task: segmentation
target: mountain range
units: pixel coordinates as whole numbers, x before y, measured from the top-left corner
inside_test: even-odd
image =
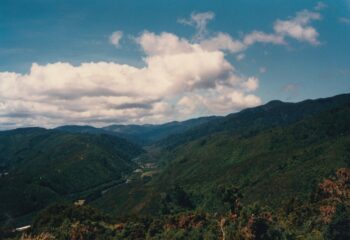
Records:
[[[304,239],[331,239],[329,227],[333,220],[320,222],[322,212],[318,212],[326,198],[320,195],[320,184],[328,178],[337,183],[344,175],[335,175],[339,169],[349,169],[350,162],[350,93],[327,98],[293,103],[273,101],[261,106],[247,109],[221,117],[213,116],[156,125],[113,125],[101,128],[89,126],[62,126],[54,129],[26,128],[0,132],[0,222],[7,228],[16,227],[34,222],[33,233],[43,233],[50,229],[62,229],[63,225],[48,225],[39,219],[51,218],[55,211],[62,211],[62,217],[70,219],[68,212],[87,211],[86,219],[106,224],[114,221],[109,219],[91,220],[96,213],[92,210],[82,208],[78,210],[71,206],[51,207],[43,212],[39,212],[54,203],[69,204],[82,200],[88,205],[100,210],[102,215],[108,213],[123,222],[122,232],[131,223],[144,225],[144,238],[152,239],[147,232],[151,227],[142,220],[129,220],[130,216],[154,216],[149,221],[155,224],[155,217],[163,230],[153,236],[170,238],[166,229],[170,219],[186,218],[194,212],[216,230],[199,230],[191,225],[189,232],[202,231],[198,236],[229,231],[229,226],[243,238],[243,232],[249,230],[249,221],[252,215],[239,215],[257,205],[267,207],[272,215],[273,229],[288,229],[289,233],[281,231],[284,238],[253,238],[263,239],[293,239],[300,235]],[[294,217],[296,221],[307,220],[309,225],[288,222],[290,217],[281,213],[289,206],[293,206],[297,202],[309,212]],[[186,227],[174,227],[171,234],[186,236]],[[348,202],[350,197],[345,194],[338,202],[345,206],[345,212],[349,210]],[[214,224],[223,219],[231,219],[233,225],[228,224]],[[330,218],[337,216],[333,202]],[[239,206],[247,206],[246,210],[238,210]],[[349,179],[342,186],[347,190]],[[136,239],[129,235],[120,238]],[[345,217],[345,227],[350,222]]]

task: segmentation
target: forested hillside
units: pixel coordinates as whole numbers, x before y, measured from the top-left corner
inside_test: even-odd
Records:
[[[1,145],[4,154],[1,158],[2,169],[9,174],[1,178],[1,194],[6,200],[2,206],[5,217],[9,208],[15,216],[20,209],[24,214],[29,209],[39,209],[47,203],[62,199],[66,202],[50,207],[36,216],[31,229],[24,239],[40,238],[45,239],[246,239],[349,239],[350,215],[350,94],[325,99],[311,100],[298,103],[285,103],[277,101],[219,118],[213,118],[173,135],[172,130],[143,150],[136,145],[109,134],[105,135],[96,130],[86,132],[67,130],[22,129],[1,133]],[[123,183],[114,185],[102,194],[99,187],[96,195],[95,187],[115,179],[125,179]],[[80,197],[88,200],[84,206],[74,206],[72,197],[78,191],[88,191]],[[22,234],[12,234],[5,227],[3,236],[18,237]],[[21,202],[16,198],[15,194],[22,194]],[[18,207],[29,206],[26,210]],[[137,133],[142,135],[143,130]]]
[[[0,132],[0,164],[1,168],[0,187],[0,218],[3,223],[7,222],[11,223],[16,218],[28,214],[32,214],[53,202],[68,199],[72,200],[92,193],[88,190],[99,190],[97,187],[120,182],[123,176],[131,172],[137,165],[131,160],[143,152],[141,148],[134,144],[122,139],[112,136],[69,133],[38,128],[27,128]]]
[[[253,108],[248,108],[237,113],[233,113],[223,118],[215,119],[214,120],[195,127],[185,132],[176,135],[170,136],[163,140],[159,143],[162,147],[171,148],[178,146],[205,136],[209,136],[215,133],[224,132],[232,134],[249,133],[253,134],[260,131],[274,127],[282,127],[300,120],[306,117],[311,116],[340,107],[343,107],[348,105],[350,101],[350,94],[343,94],[334,97],[304,101],[296,103],[287,103],[275,100],[264,105]]]
[[[163,207],[162,194],[177,186],[181,186],[192,197],[192,201],[195,206],[211,211],[220,211],[222,207],[215,193],[218,186],[236,186],[244,196],[241,200],[248,203],[257,202],[270,205],[271,207],[278,206],[281,202],[295,196],[306,199],[319,182],[337,169],[350,166],[350,99],[348,103],[343,102],[331,110],[327,107],[318,114],[311,115],[290,124],[283,124],[265,129],[265,125],[260,125],[260,130],[242,130],[235,132],[229,130],[207,135],[167,150],[163,150],[161,154],[167,156],[165,166],[160,173],[149,182],[145,184],[134,183],[135,187],[121,188],[114,197],[111,193],[98,200],[97,205],[111,205],[110,199],[119,198],[125,199],[128,192],[134,192],[123,205],[108,208],[125,213],[129,211],[141,211],[150,212]],[[259,109],[266,109],[265,105]],[[138,200],[132,198],[137,195]],[[271,114],[266,116],[271,119]],[[268,107],[268,111],[274,110]],[[300,111],[297,107],[294,111]],[[282,119],[285,115],[280,115]]]

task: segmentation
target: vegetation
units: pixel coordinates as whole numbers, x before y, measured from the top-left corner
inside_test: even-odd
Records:
[[[109,132],[130,140],[138,143],[142,145],[150,145],[163,139],[167,137],[185,132],[185,131],[201,125],[208,122],[222,118],[220,117],[213,116],[211,117],[203,117],[180,122],[175,121],[163,124],[157,125],[148,124],[142,125],[112,125],[102,128],[102,130]]]
[[[88,206],[79,206],[64,204],[57,204],[50,207],[38,214],[30,231],[24,234],[9,234],[3,237],[26,239],[69,239],[73,240],[94,239],[240,239],[244,240],[275,239],[349,239],[350,207],[350,168],[343,168],[338,170],[334,176],[321,182],[312,194],[310,199],[302,202],[294,198],[290,199],[289,204],[280,206],[275,210],[258,204],[244,205],[240,203],[240,195],[235,187],[228,189],[219,188],[219,192],[222,197],[222,204],[229,202],[230,210],[221,214],[213,214],[198,210],[189,210],[176,213],[164,214],[157,216],[146,215],[142,217],[129,216],[124,218],[108,216],[99,211]],[[187,198],[179,197],[181,204],[187,205]],[[175,191],[183,192],[178,189]]]
[[[104,135],[74,134],[36,128],[20,129],[0,133],[0,149],[1,153],[0,160],[1,169],[0,186],[0,220],[7,224],[12,224],[16,217],[27,215],[41,209],[54,202],[92,197],[99,194],[102,189],[119,183],[125,175],[131,172],[137,166],[131,160],[143,152],[138,146],[116,137]]]
[[[1,204],[4,217],[11,208],[14,214],[27,213],[29,209],[39,210],[51,203],[56,203],[35,216],[31,229],[25,233],[13,233],[8,224],[4,225],[0,238],[17,239],[218,239],[240,239],[244,240],[275,239],[350,239],[350,95],[341,95],[332,98],[294,103],[273,102],[224,117],[207,119],[202,123],[173,128],[173,122],[167,131],[164,125],[157,130],[145,132],[145,127],[114,127],[97,130],[85,130],[68,127],[54,130],[26,129],[0,133],[0,148],[4,154],[0,158],[3,173],[7,170],[9,174],[0,178],[0,195],[5,201]],[[145,147],[146,152],[136,145],[110,134],[104,134],[104,131],[121,131],[127,135],[127,128],[141,142],[154,145]],[[82,198],[89,200],[84,204],[73,204],[74,200]],[[20,199],[14,194],[22,194]]]
[[[179,186],[187,192],[196,208],[204,209],[213,213],[228,210],[221,203],[221,198],[218,192],[218,186],[228,187],[233,186],[240,189],[240,194],[244,195],[242,201],[246,204],[257,202],[263,205],[267,204],[272,208],[278,207],[281,202],[287,202],[292,197],[297,197],[304,201],[308,199],[316,184],[339,168],[350,166],[350,129],[348,124],[350,120],[350,106],[339,108],[312,116],[286,126],[272,128],[252,134],[241,134],[217,133],[182,145],[167,153],[168,159],[164,168],[149,183],[138,183],[113,191],[94,202],[95,206],[113,205],[114,199],[122,199],[128,196],[127,204],[121,208],[117,206],[110,210],[117,214],[136,213],[151,213],[158,212],[163,207],[162,198],[173,186]]]

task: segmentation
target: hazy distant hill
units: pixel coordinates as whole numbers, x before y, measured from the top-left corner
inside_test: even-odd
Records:
[[[127,125],[112,125],[100,128],[90,126],[68,125],[58,127],[55,129],[66,132],[77,133],[104,134],[117,136],[121,137],[138,144],[143,145],[150,145],[174,134],[178,134],[200,125],[208,122],[212,120],[222,118],[215,116],[211,116],[209,117],[205,117],[187,120],[185,121],[175,121],[167,123],[161,124],[153,124],[137,125],[133,124]]]
[[[63,131],[64,132],[79,133],[98,134],[107,134],[114,135],[109,131],[107,131],[103,129],[94,127],[93,126],[83,125],[85,126],[75,125],[63,125],[65,126],[60,126],[54,129],[55,130]]]
[[[172,135],[181,133],[200,125],[211,121],[216,119],[220,119],[221,117],[212,116],[210,117],[206,117],[198,118],[180,122],[176,121],[163,124],[155,125],[150,124],[142,125],[111,125],[103,128],[104,130],[115,133],[126,138],[142,144],[147,145],[154,143]]]

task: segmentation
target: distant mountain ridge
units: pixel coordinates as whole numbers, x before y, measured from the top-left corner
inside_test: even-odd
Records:
[[[160,210],[173,213],[187,209],[170,202],[165,207],[163,202],[172,200],[161,198],[168,195],[187,198],[185,206],[197,207],[209,211],[222,211],[224,206],[217,200],[216,191],[218,186],[237,186],[244,196],[241,202],[250,203],[256,201],[264,203],[269,202],[273,206],[288,199],[292,196],[307,197],[315,184],[339,168],[350,166],[350,94],[344,94],[333,97],[292,103],[272,101],[264,105],[247,109],[221,117],[214,116],[156,125],[113,125],[102,128],[68,125],[49,130],[42,128],[24,128],[0,132],[0,200],[0,222],[3,223],[28,214],[34,214],[51,203],[59,201],[71,201],[80,198],[88,199],[95,206],[118,215],[123,214],[159,214]],[[118,185],[140,167],[134,160],[149,155],[158,168],[154,176],[127,184]],[[101,194],[102,190],[111,186],[118,186],[105,194]],[[175,188],[177,192],[171,193]]]
[[[252,133],[277,126],[283,126],[297,121],[309,116],[313,116],[322,112],[328,111],[332,109],[345,106],[350,104],[350,94],[342,94],[333,97],[301,101],[303,102],[293,103],[284,102],[277,100],[271,101],[264,105],[246,109],[239,112],[230,114],[224,117],[199,125],[177,135],[169,136],[158,143],[161,147],[173,148],[183,143],[191,141],[216,133],[228,131],[231,134],[236,134],[241,132],[245,132],[245,134]]]
[[[285,102],[278,100],[273,100],[263,105],[245,109],[241,111],[224,116],[213,116],[196,118],[183,121],[175,121],[162,124],[145,124],[141,125],[133,124],[115,124],[99,128],[87,125],[66,125],[55,128],[57,130],[74,133],[105,134],[121,137],[141,145],[150,145],[155,144],[169,147],[173,147],[184,141],[193,140],[202,136],[217,132],[229,130],[233,132],[250,129],[252,131],[258,130],[262,125],[266,128],[282,124],[288,124],[296,121],[306,116],[310,116],[333,108],[343,106],[349,102],[350,94],[343,94],[332,97],[309,100],[295,103]]]
[[[207,117],[196,118],[184,121],[175,121],[162,124],[150,124],[138,125],[134,124],[124,125],[112,125],[100,128],[90,126],[68,125],[57,127],[56,130],[79,133],[102,134],[106,134],[118,136],[129,140],[141,145],[150,145],[167,137],[172,135],[181,133],[199,125],[212,121],[212,120],[222,118],[217,116],[211,116]]]
[[[253,131],[258,130],[261,126],[267,128],[281,124],[288,124],[301,119],[306,116],[311,116],[320,112],[334,108],[343,106],[349,102],[350,94],[343,94],[332,97],[310,100],[306,100],[296,103],[285,102],[278,100],[274,100],[262,105],[256,107],[245,109],[239,112],[230,114],[226,116],[216,116],[202,117],[179,122],[177,121],[161,124],[149,124],[139,125],[133,124],[119,125],[115,124],[100,128],[89,126],[85,126],[71,125],[61,126],[55,129],[70,132],[75,132],[97,134],[108,134],[121,137],[142,145],[149,145],[156,144],[165,147],[174,147],[185,141],[189,141],[203,136],[222,131],[229,131],[233,132],[247,130]]]

